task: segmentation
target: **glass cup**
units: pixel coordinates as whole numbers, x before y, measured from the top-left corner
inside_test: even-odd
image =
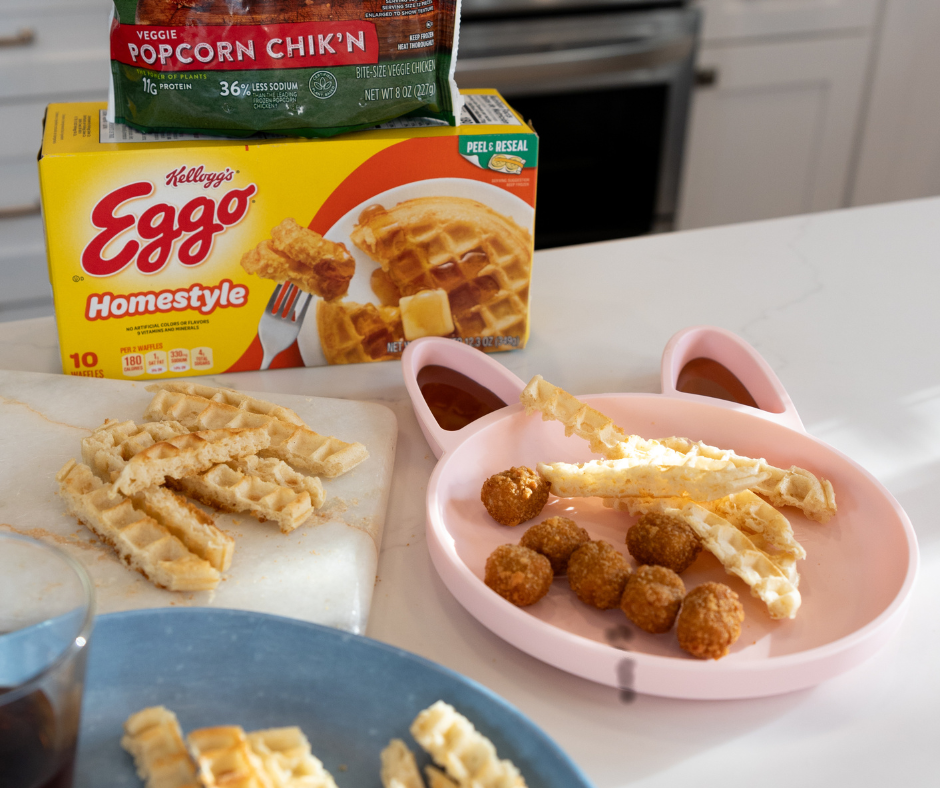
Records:
[[[94,590],[88,574],[80,564],[58,548],[22,536],[0,533],[0,785],[4,788],[69,788],[72,784],[87,652],[94,618]]]

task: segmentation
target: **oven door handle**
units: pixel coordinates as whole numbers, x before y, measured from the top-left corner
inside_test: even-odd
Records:
[[[511,84],[515,87],[530,85],[544,85],[554,80],[589,77],[613,72],[655,68],[683,61],[693,52],[695,40],[693,35],[679,35],[612,44],[525,54],[459,58],[456,71],[456,77],[461,88],[490,87]]]

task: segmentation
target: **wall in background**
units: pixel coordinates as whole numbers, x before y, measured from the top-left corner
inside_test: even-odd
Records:
[[[936,0],[887,0],[876,50],[868,103],[862,126],[859,150],[849,204],[859,205],[936,195],[940,194],[940,2]]]

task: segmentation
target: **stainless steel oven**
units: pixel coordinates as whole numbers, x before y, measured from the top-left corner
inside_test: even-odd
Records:
[[[456,78],[461,88],[495,87],[526,117],[540,136],[536,236],[536,249],[618,238],[671,229],[674,224],[700,20],[699,10],[685,2],[621,0],[463,0]]]

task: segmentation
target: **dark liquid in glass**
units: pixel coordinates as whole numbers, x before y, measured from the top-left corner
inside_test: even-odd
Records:
[[[491,391],[465,375],[447,367],[436,365],[430,365],[422,368],[417,375],[417,381],[421,392],[428,406],[441,428],[450,431],[458,430],[478,419],[507,405]]]
[[[5,788],[69,788],[72,784],[74,765],[74,752],[64,753],[57,752],[56,722],[55,713],[47,696],[40,689],[32,693],[0,707],[0,787]],[[10,690],[0,687],[0,696]]]
[[[679,373],[675,389],[683,392],[721,399],[757,408],[759,407],[756,402],[740,380],[729,370],[718,362],[707,358],[697,358],[689,361]]]

